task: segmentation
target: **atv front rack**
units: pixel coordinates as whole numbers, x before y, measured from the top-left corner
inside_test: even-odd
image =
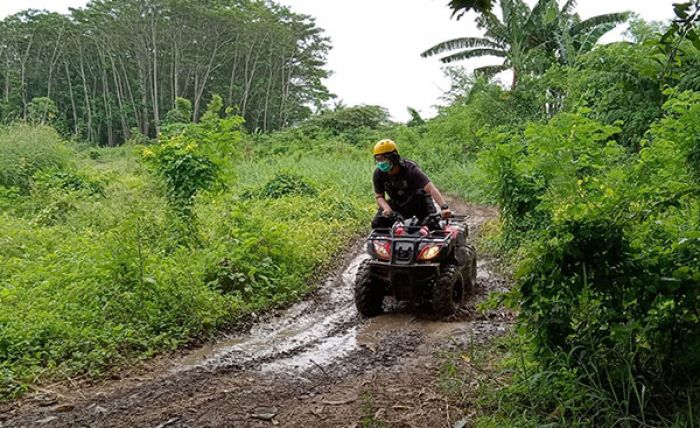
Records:
[[[443,229],[430,231],[427,236],[422,236],[417,233],[410,233],[396,236],[394,232],[393,228],[381,228],[373,229],[368,238],[369,240],[378,239],[400,239],[408,238],[415,242],[415,238],[420,238],[422,242],[432,242],[439,243],[446,240],[452,232]],[[468,234],[468,230],[466,226],[467,215],[453,215],[448,221],[446,225],[448,225],[454,222],[458,225],[465,226],[465,234]],[[411,226],[407,229],[415,229],[417,232],[421,226]]]

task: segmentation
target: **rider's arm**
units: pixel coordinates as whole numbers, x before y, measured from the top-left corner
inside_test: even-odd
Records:
[[[436,186],[431,182],[429,182],[424,188],[425,191],[432,196],[432,197],[440,207],[446,204],[446,202],[442,195]]]
[[[425,191],[431,195],[431,196],[440,207],[441,209],[441,214],[443,218],[448,218],[452,216],[452,212],[447,208],[442,208],[448,206],[445,200],[437,187],[430,181],[424,188]]]
[[[375,196],[378,206],[383,210],[385,216],[392,212],[392,210],[385,198],[385,195],[382,193],[376,193]]]

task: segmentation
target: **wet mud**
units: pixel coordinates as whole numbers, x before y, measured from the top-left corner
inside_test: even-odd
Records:
[[[314,427],[358,427],[369,421],[382,421],[385,426],[446,426],[447,421],[457,421],[461,414],[438,384],[441,351],[474,346],[506,332],[513,321],[513,315],[501,310],[479,315],[474,308],[490,291],[507,289],[509,283],[492,271],[490,260],[481,258],[478,264],[478,285],[476,295],[450,319],[437,319],[425,311],[403,303],[385,302],[385,314],[372,319],[365,319],[358,315],[353,302],[353,285],[358,266],[366,257],[360,244],[348,255],[346,264],[335,274],[330,274],[310,297],[280,312],[263,317],[246,332],[224,336],[218,340],[177,356],[161,357],[125,371],[117,378],[93,384],[68,382],[37,388],[34,394],[0,408],[0,427],[61,426],[97,427],[122,426],[172,427],[265,427],[269,426]],[[494,208],[471,205],[453,199],[451,203],[457,212],[469,214],[470,229],[476,232],[484,222],[497,216]]]

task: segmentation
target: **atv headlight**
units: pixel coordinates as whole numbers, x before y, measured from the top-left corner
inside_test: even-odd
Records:
[[[378,258],[384,260],[391,260],[391,243],[388,241],[374,241],[373,244],[374,251]]]
[[[418,256],[418,260],[425,261],[431,260],[438,256],[442,249],[442,245],[426,245],[421,251]]]

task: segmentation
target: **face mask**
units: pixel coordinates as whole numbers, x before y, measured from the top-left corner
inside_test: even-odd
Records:
[[[393,166],[391,162],[389,161],[384,161],[380,162],[377,162],[377,168],[381,171],[386,173],[390,171],[391,170]]]

